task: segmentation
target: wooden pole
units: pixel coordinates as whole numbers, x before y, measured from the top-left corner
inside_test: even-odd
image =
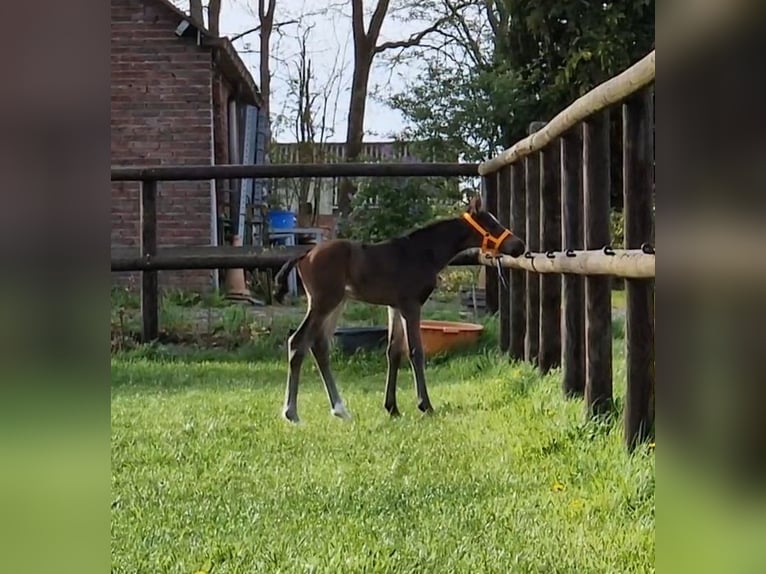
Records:
[[[150,258],[157,254],[157,212],[156,208],[157,196],[157,182],[153,180],[141,181],[140,218],[141,233],[140,240],[140,248],[143,258]],[[142,271],[141,294],[142,336],[144,343],[157,339],[159,334],[159,308],[158,275],[157,271]]]
[[[519,269],[513,269],[510,273],[509,281],[510,287],[510,328],[509,355],[512,360],[520,361],[524,359],[525,349],[526,315],[526,290],[527,272]],[[517,233],[524,233],[526,228],[525,174],[523,162],[516,162],[510,166],[510,205],[511,209],[510,220],[510,228]]]
[[[626,315],[627,387],[624,421],[624,437],[629,450],[654,434],[654,391],[655,385],[654,322],[654,279],[626,279]],[[652,174],[653,150],[651,93],[648,89],[626,100],[622,108],[623,116],[623,179],[625,234],[625,248],[637,248],[652,241]]]
[[[511,269],[503,268],[501,272],[507,288],[500,284],[499,291],[500,349],[503,353],[508,351],[511,339],[511,294],[510,285]],[[511,180],[511,166],[506,166],[497,173],[498,183],[498,221],[507,228],[511,228],[511,197],[512,193]]]
[[[560,141],[554,141],[542,151],[540,209],[541,235],[541,251],[561,251],[561,200],[560,177]],[[561,365],[561,275],[548,274],[541,277],[540,290],[540,303],[539,367],[543,374]]]
[[[498,312],[499,306],[499,299],[498,301],[499,289],[498,284],[499,280],[499,276],[496,269],[488,267],[485,271],[485,298],[487,311],[492,314]],[[493,214],[497,214],[498,208],[498,191],[497,187],[498,183],[498,179],[497,174],[490,174],[482,178],[484,183],[484,193],[483,204],[485,209]]]
[[[611,411],[613,398],[612,365],[612,338],[610,278],[605,276],[589,276],[585,278],[586,294],[586,406],[590,416]],[[595,115],[584,122],[583,141],[583,174],[585,217],[585,249],[600,249],[610,243],[610,172],[609,123],[608,110]]]
[[[540,173],[541,153],[533,153],[525,158],[526,218],[526,235],[527,251],[537,252],[540,248]],[[525,341],[525,359],[534,365],[538,364],[539,349],[540,283],[540,276],[536,273],[528,273],[526,279],[526,318]],[[532,122],[529,127],[529,132],[533,133],[545,125],[545,122]]]
[[[583,396],[585,388],[585,322],[584,279],[580,275],[568,273],[563,275],[563,279],[562,366],[562,389],[565,396],[572,397]],[[582,124],[565,133],[561,140],[561,183],[562,205],[562,242],[565,249],[580,250],[584,245],[582,175]]]

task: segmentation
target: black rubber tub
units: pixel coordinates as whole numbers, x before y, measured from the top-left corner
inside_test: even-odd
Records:
[[[383,326],[373,326],[371,327],[356,327],[338,328],[335,332],[335,338],[341,351],[345,354],[352,354],[360,350],[372,350],[381,348],[386,345],[387,337],[387,327]]]

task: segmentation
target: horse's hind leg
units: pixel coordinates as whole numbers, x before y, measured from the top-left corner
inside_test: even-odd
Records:
[[[330,364],[330,338],[334,332],[338,317],[342,309],[342,305],[338,305],[333,311],[324,318],[321,328],[317,329],[316,337],[311,347],[312,354],[324,384],[331,407],[331,411],[333,415],[343,419],[350,419],[351,417],[346,408],[338,391]]]
[[[405,329],[409,351],[409,358],[414,376],[418,401],[418,409],[426,414],[434,411],[427,392],[424,368],[425,364],[425,360],[420,333],[420,323],[421,309],[419,305],[413,303],[402,308],[401,310],[405,323]]]
[[[297,398],[301,367],[307,350],[316,338],[316,332],[321,325],[322,319],[310,305],[303,320],[297,329],[288,339],[288,361],[289,367],[286,388],[283,416],[288,420],[295,423],[299,422],[297,407]]]
[[[396,388],[398,371],[400,366],[405,338],[401,314],[394,307],[388,307],[388,334],[387,357],[387,371],[385,393],[385,401],[384,405],[387,412],[393,417],[399,416],[396,400]]]

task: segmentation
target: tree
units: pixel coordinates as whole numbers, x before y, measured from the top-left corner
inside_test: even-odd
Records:
[[[359,189],[352,199],[352,209],[347,222],[348,233],[351,238],[369,242],[376,242],[400,235],[428,222],[439,216],[453,215],[460,204],[460,191],[455,182],[444,178],[432,177],[430,178],[365,178],[360,182]]]
[[[297,159],[299,163],[323,163],[329,159],[325,144],[330,136],[334,134],[333,128],[337,114],[338,96],[341,87],[345,69],[342,54],[337,54],[332,68],[328,73],[323,75],[324,80],[318,83],[309,51],[310,38],[315,25],[311,24],[304,27],[299,24],[299,51],[292,59],[287,78],[288,92],[282,111],[275,118],[277,127],[289,125],[297,145]],[[323,178],[302,178],[283,181],[284,198],[286,205],[297,201],[299,213],[303,214],[303,207],[313,200],[311,225],[315,224],[321,199]],[[294,158],[280,158],[281,161],[290,161]]]
[[[216,36],[220,36],[220,26],[221,0],[209,0],[207,8],[208,13],[207,28],[212,35]],[[205,21],[202,0],[190,0],[189,4],[191,17],[198,22],[204,25]]]
[[[526,136],[529,123],[536,120],[548,120],[582,94],[624,69],[650,51],[654,43],[654,0],[627,0],[604,2],[570,2],[563,0],[473,0],[465,3],[454,0],[431,0],[433,9],[454,14],[438,32],[444,42],[436,46],[424,46],[420,51],[421,69],[407,91],[389,97],[389,104],[402,112],[409,121],[405,136],[426,142],[438,153],[463,149],[466,156],[476,160],[485,159]],[[619,185],[615,185],[614,203],[620,205]],[[613,137],[613,145],[619,145],[619,138]]]
[[[260,88],[262,96],[263,113],[266,118],[270,118],[271,90],[271,68],[270,64],[271,46],[270,42],[274,24],[274,19],[276,4],[276,0],[258,0],[258,14],[260,25],[259,36],[260,52],[259,56],[260,82]],[[271,141],[270,120],[267,130],[267,141]]]
[[[438,20],[417,33],[404,40],[385,42],[378,44],[381,29],[389,8],[390,0],[378,0],[370,18],[369,26],[365,27],[364,18],[364,0],[351,0],[352,14],[351,13],[354,50],[352,81],[349,103],[346,142],[346,161],[354,161],[359,157],[362,151],[364,131],[364,117],[369,88],[369,76],[375,56],[387,50],[396,49],[402,50],[419,45],[423,39],[436,30],[442,22]],[[341,217],[349,215],[353,191],[353,184],[349,179],[342,179],[339,193],[339,209]]]

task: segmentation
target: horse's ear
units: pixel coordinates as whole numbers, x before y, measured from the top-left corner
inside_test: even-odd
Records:
[[[482,207],[482,202],[480,194],[475,194],[471,199],[468,206],[467,211],[469,214],[474,215],[480,212]]]

